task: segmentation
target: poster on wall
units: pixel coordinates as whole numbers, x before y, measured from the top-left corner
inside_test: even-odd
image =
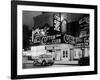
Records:
[[[21,1],[11,1],[11,77],[12,79],[33,78],[52,77],[61,76],[82,75],[93,74],[97,74],[97,6],[95,5],[84,5],[72,4],[52,3],[41,2]]]

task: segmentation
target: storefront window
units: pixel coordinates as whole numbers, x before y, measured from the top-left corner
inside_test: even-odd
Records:
[[[66,57],[68,57],[68,51],[66,51]]]
[[[74,51],[74,55],[76,58],[76,51]]]
[[[65,57],[65,51],[63,51],[63,57]]]

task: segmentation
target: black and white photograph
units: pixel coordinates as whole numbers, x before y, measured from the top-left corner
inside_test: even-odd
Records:
[[[16,1],[12,1],[12,52],[12,78],[29,78],[50,77],[63,76],[78,75],[97,74],[97,59],[97,36],[96,32],[97,28],[97,22],[96,24],[97,18],[97,6],[89,5],[68,4],[54,3],[33,2]]]
[[[31,68],[35,68],[56,67],[62,67],[79,66],[83,66],[88,65],[88,67],[90,63],[89,61],[90,53],[89,38],[90,32],[89,34],[90,26],[90,18],[89,14],[71,13],[53,12],[34,11],[24,11],[22,12],[23,20],[23,41],[23,50],[22,55],[23,69]]]

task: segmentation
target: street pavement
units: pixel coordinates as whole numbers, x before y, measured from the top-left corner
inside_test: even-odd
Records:
[[[39,65],[35,65],[34,67],[33,63],[24,63],[23,66],[24,69],[33,68],[49,68],[62,67],[68,67],[75,66],[79,66],[77,65],[65,64],[53,64],[52,66],[50,65],[43,66]]]

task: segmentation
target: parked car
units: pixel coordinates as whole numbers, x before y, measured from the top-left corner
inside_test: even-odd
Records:
[[[83,57],[79,59],[79,65],[82,66],[89,65],[90,62],[89,57]]]
[[[52,55],[48,54],[42,54],[39,56],[37,56],[33,58],[34,63],[33,61],[34,66],[35,65],[40,64],[43,66],[48,65],[46,64],[53,65],[54,63],[54,61]]]

